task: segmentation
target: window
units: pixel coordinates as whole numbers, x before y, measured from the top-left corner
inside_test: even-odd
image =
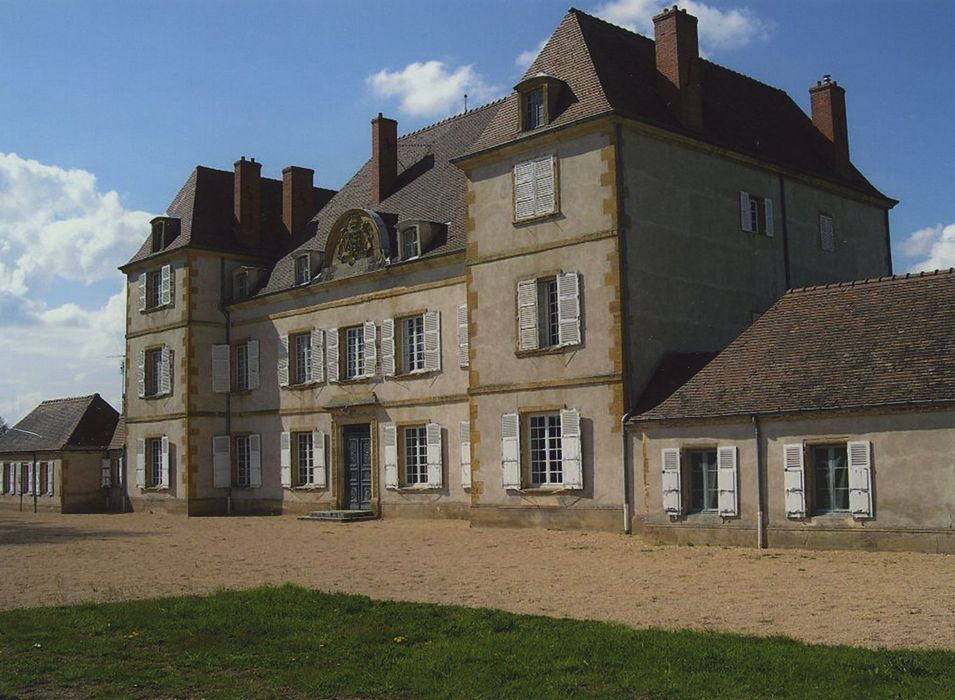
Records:
[[[152,228],[151,237],[151,249],[154,254],[164,249],[175,239],[179,232],[179,219],[167,217],[157,217],[151,221]]]
[[[563,481],[562,434],[560,416],[556,413],[529,416],[530,461],[531,473],[531,486],[560,485]]]
[[[867,441],[849,441],[826,444],[814,444],[807,447],[800,443],[783,445],[783,455],[786,515],[790,518],[803,519],[809,514],[845,514],[857,519],[873,518],[874,508],[872,494],[871,443]],[[807,453],[811,463],[807,471],[804,464]]]
[[[294,285],[307,285],[311,280],[311,272],[310,257],[307,253],[303,255],[300,255],[295,258],[295,269],[294,273],[295,279]]]
[[[234,368],[233,385],[236,391],[247,391],[249,388],[249,358],[248,345],[244,343],[235,346],[233,350],[234,358]]]
[[[515,413],[502,415],[502,450],[503,484],[506,489],[545,488],[582,489],[583,485],[580,415],[576,408],[557,411],[519,415]],[[526,451],[522,451],[522,444],[525,440]]]
[[[546,120],[544,87],[541,87],[527,92],[523,94],[524,114],[524,130],[530,130],[535,129],[545,124]]]
[[[749,232],[762,234],[772,238],[774,234],[773,200],[744,192],[740,192],[740,220],[742,230]]]
[[[725,518],[738,516],[739,511],[738,496],[738,449],[732,445],[722,445],[716,448],[663,448],[661,452],[661,475],[663,511],[675,519],[685,513],[716,513]]]
[[[250,436],[239,436],[235,438],[235,484],[239,487],[251,487],[251,453]]]
[[[151,271],[146,273],[146,279],[147,289],[146,293],[147,297],[146,303],[148,308],[155,308],[161,306],[161,275],[160,271]]]
[[[441,488],[443,484],[444,458],[443,447],[443,428],[435,422],[399,428],[394,425],[383,425],[382,430],[382,452],[385,476],[385,489],[409,488]]]
[[[520,352],[577,345],[581,342],[579,277],[574,271],[550,277],[519,281],[517,292],[518,316],[518,348]]]
[[[849,472],[846,443],[830,445],[816,445],[811,448],[813,468],[812,478],[813,486],[813,511],[818,514],[849,511]]]
[[[557,281],[555,277],[537,281],[538,301],[538,325],[539,347],[543,348],[554,347],[560,345],[559,330],[559,315]]]
[[[313,444],[313,432],[299,432],[293,434],[295,443],[296,475],[296,485],[302,486],[307,485],[311,485],[315,483],[314,471],[315,471]]]
[[[172,294],[173,274],[170,265],[164,265],[159,270],[147,271],[139,274],[139,308],[140,312],[171,305],[173,300]]]
[[[717,450],[687,450],[686,456],[689,467],[690,502],[689,507],[690,512],[702,512],[717,511],[719,507],[718,499],[719,495],[717,457]]]
[[[820,246],[823,251],[831,252],[834,251],[834,225],[832,216],[820,214],[819,219]]]
[[[291,336],[291,342],[293,355],[292,368],[292,384],[305,384],[311,381],[312,373],[312,350],[311,333],[303,333]]]
[[[424,316],[419,315],[400,320],[401,336],[401,366],[399,372],[408,373],[425,370],[425,365],[424,351],[425,347]]]
[[[427,454],[427,441],[426,426],[407,427],[403,429],[403,451],[405,471],[405,483],[409,486],[414,486],[419,484],[426,485],[428,481]]]
[[[145,396],[157,396],[161,394],[161,389],[163,373],[163,362],[164,348],[153,348],[145,351]]]
[[[361,377],[365,375],[365,349],[363,327],[361,326],[350,327],[345,329],[345,379],[351,379]]]
[[[145,440],[146,456],[146,479],[145,486],[148,488],[159,488],[165,486],[163,456],[163,442],[162,438],[149,438]]]
[[[400,235],[401,250],[400,255],[400,260],[410,260],[420,256],[420,250],[419,231],[417,226],[412,226],[403,230]]]
[[[514,219],[519,222],[556,213],[558,209],[556,179],[556,156],[551,154],[515,164],[513,173],[514,191]]]
[[[240,270],[235,274],[234,283],[234,298],[238,300],[244,299],[249,296],[249,274],[247,270]]]

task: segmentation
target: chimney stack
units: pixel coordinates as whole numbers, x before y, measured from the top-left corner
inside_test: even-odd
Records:
[[[831,155],[833,167],[841,175],[848,175],[850,168],[845,91],[827,74],[822,81],[818,81],[816,85],[810,88],[812,119],[813,125],[827,140],[826,149]]]
[[[684,126],[696,130],[702,129],[702,99],[700,86],[697,18],[674,6],[653,18],[655,29],[656,64],[661,92]]]
[[[234,212],[239,225],[239,239],[242,244],[253,249],[259,248],[261,243],[261,164],[256,162],[254,158],[247,161],[243,155],[240,160],[235,162],[234,191]]]
[[[314,170],[296,166],[287,166],[283,171],[282,199],[283,203],[283,223],[288,234],[293,237],[297,236],[303,232],[307,223],[315,213],[316,205],[316,199],[313,184]]]
[[[372,198],[375,203],[379,203],[393,193],[395,183],[397,179],[397,121],[383,117],[381,112],[372,122]]]

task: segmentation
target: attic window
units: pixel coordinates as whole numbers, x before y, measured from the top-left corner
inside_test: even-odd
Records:
[[[542,87],[527,92],[523,97],[524,111],[524,126],[525,130],[535,129],[545,124],[546,116],[544,96],[544,88]]]
[[[556,118],[558,99],[561,93],[563,82],[557,78],[543,73],[539,73],[524,80],[515,87],[520,99],[520,131],[530,131],[549,124]]]
[[[175,238],[179,232],[179,219],[168,217],[157,217],[151,221],[152,230],[151,233],[151,252],[155,253],[164,250]]]
[[[420,249],[419,230],[417,226],[411,226],[400,232],[400,244],[401,248],[400,257],[401,260],[409,260],[414,259],[420,256]]]
[[[297,256],[295,260],[294,283],[297,286],[307,285],[311,280],[311,270],[310,257],[308,253]]]
[[[248,271],[243,269],[236,272],[234,282],[234,299],[239,300],[247,298],[249,294],[249,275]]]

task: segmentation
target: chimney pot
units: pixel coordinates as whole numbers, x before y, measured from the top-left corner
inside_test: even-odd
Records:
[[[397,121],[385,117],[379,112],[378,117],[372,121],[372,200],[378,204],[393,193],[398,172],[397,155]]]

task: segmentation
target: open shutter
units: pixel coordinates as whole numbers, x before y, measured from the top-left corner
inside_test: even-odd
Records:
[[[738,469],[737,458],[738,452],[736,446],[728,446],[717,449],[717,455],[718,477],[717,481],[718,489],[718,505],[720,515],[724,517],[736,517],[738,513]]]
[[[765,228],[766,236],[770,237],[774,237],[774,224],[773,201],[772,199],[767,198],[764,200]]]
[[[461,484],[464,489],[470,489],[471,485],[470,426],[470,421],[461,421],[459,428],[460,450],[460,468]]]
[[[443,484],[443,460],[442,437],[442,429],[440,425],[435,423],[428,423],[426,427],[426,440],[427,438],[426,450],[428,485],[431,488],[441,488]]]
[[[325,441],[325,436],[324,432],[317,430],[313,430],[312,437],[313,475],[313,485],[320,488],[327,488],[327,471]]]
[[[260,385],[259,360],[259,340],[248,340],[247,347],[247,386],[249,390],[257,389]]]
[[[141,349],[138,354],[137,374],[138,386],[138,398],[145,398],[145,354],[146,356],[145,350]]]
[[[563,480],[563,487],[570,489],[583,489],[581,436],[579,411],[575,409],[565,409],[560,412]]]
[[[577,272],[561,273],[557,277],[558,311],[558,320],[559,344],[563,346],[581,344],[580,317],[579,280]]]
[[[539,216],[554,213],[556,206],[554,156],[548,156],[534,161],[535,169],[534,177],[535,193],[535,215]]]
[[[231,486],[231,439],[229,435],[213,436],[213,476],[215,488],[227,488]]]
[[[519,333],[518,346],[519,351],[536,350],[539,346],[538,319],[538,302],[537,279],[518,281],[517,296]]]
[[[743,231],[749,232],[753,232],[751,213],[751,207],[749,193],[740,191],[739,195],[740,205],[740,224]]]
[[[424,315],[424,362],[425,370],[430,371],[440,371],[441,367],[440,311],[427,311]]]
[[[101,488],[109,488],[112,486],[111,469],[111,462],[109,458],[101,458]]]
[[[140,312],[145,312],[147,300],[147,288],[148,280],[147,273],[145,272],[139,274],[138,281],[139,303],[138,307]]]
[[[280,436],[280,459],[281,483],[284,488],[290,488],[292,485],[291,460],[291,436],[290,432],[282,432]]]
[[[260,488],[262,484],[261,451],[261,446],[260,435],[256,434],[248,435],[249,445],[250,485],[251,488]]]
[[[317,383],[321,383],[325,381],[324,344],[324,331],[320,329],[313,329],[310,334],[311,356],[311,364],[309,368],[309,373],[311,381]]]
[[[467,304],[458,305],[457,314],[458,340],[458,351],[459,367],[466,368],[469,366],[469,342],[468,319],[468,309]]]
[[[384,450],[383,450],[385,474],[385,489],[398,489],[397,441],[397,428],[393,425],[385,425],[383,428],[383,436]]]
[[[54,496],[54,489],[55,467],[56,461],[49,461],[46,466],[47,472],[47,487],[46,496]]]
[[[873,511],[871,481],[871,443],[867,441],[854,441],[847,444],[849,468],[849,505],[852,516],[857,519],[865,519],[873,517]]]
[[[396,371],[395,348],[395,320],[390,318],[382,320],[381,329],[381,362],[382,374],[385,376],[394,376]]]
[[[289,384],[289,340],[288,335],[281,335],[279,339],[277,361],[277,368],[278,382],[280,387],[287,387]]]
[[[31,495],[34,493],[34,486],[36,482],[36,474],[33,462],[27,464],[27,474],[28,478],[27,485],[26,494]]]
[[[785,504],[787,518],[806,518],[806,507],[804,469],[804,450],[802,444],[789,444],[784,446],[784,470]]]
[[[679,516],[682,512],[681,473],[681,456],[679,448],[663,448],[662,453],[662,494],[664,511],[671,516]]]
[[[213,391],[216,393],[228,393],[230,389],[230,347],[228,344],[214,344],[212,347],[212,379]]]
[[[503,488],[508,489],[521,489],[520,449],[520,419],[518,413],[509,413],[502,416],[502,470]]]
[[[328,330],[326,334],[327,358],[326,366],[327,368],[327,379],[329,383],[338,383],[339,379],[339,333],[337,328],[333,328]]]
[[[167,264],[161,267],[160,305],[166,306],[171,304],[172,296],[172,276],[171,266]]]
[[[173,370],[172,366],[173,360],[173,350],[168,346],[164,345],[161,350],[160,374],[159,381],[159,394],[163,395],[167,395],[171,394],[172,386],[172,378]]]
[[[520,220],[533,217],[535,209],[534,174],[535,172],[534,161],[529,161],[514,165],[514,197],[515,219]]]
[[[145,488],[146,481],[145,474],[145,440],[141,438],[136,440],[136,484],[140,489]]]
[[[161,478],[162,480],[160,486],[163,488],[170,488],[170,446],[168,436],[162,436],[161,441]]]
[[[377,328],[374,321],[366,321],[363,325],[364,363],[364,377],[374,377],[377,373]]]

